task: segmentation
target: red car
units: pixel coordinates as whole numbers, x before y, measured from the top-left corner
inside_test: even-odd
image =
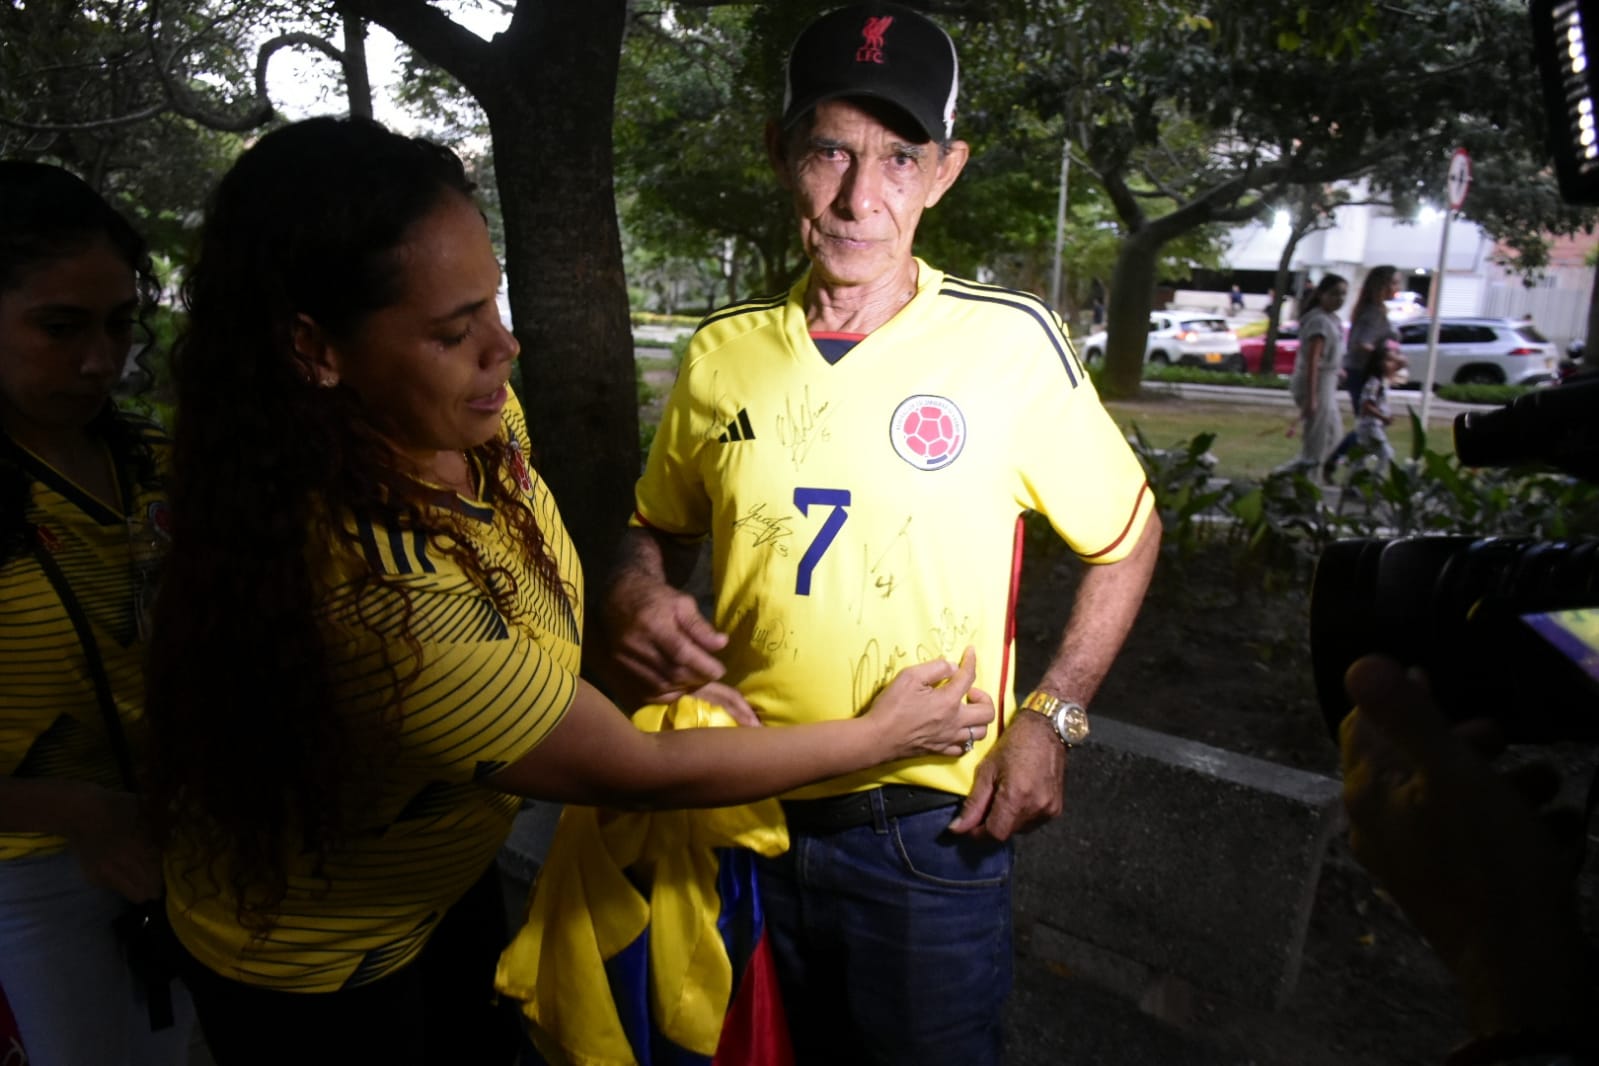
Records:
[[[1299,345],[1296,323],[1284,323],[1279,325],[1273,368],[1278,375],[1288,376],[1292,373]],[[1240,353],[1247,373],[1259,373],[1265,346],[1266,336],[1262,334],[1257,336],[1239,338]]]

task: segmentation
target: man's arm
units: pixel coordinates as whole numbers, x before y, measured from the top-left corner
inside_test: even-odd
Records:
[[[1059,648],[1037,686],[1039,690],[1086,706],[1101,684],[1132,627],[1158,558],[1161,525],[1157,514],[1151,513],[1136,545],[1126,557],[1114,563],[1091,566],[1082,580]],[[1028,712],[1016,714],[978,769],[973,787],[950,831],[1003,840],[1042,825],[1062,811],[1066,751],[1045,716]]]
[[[625,707],[669,701],[721,678],[725,668],[716,656],[729,641],[701,613],[693,597],[679,589],[689,581],[700,547],[684,545],[664,533],[635,527],[623,534],[618,560],[607,586],[603,607],[609,650],[609,681],[619,704]]]

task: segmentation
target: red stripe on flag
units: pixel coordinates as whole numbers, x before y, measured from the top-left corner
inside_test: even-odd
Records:
[[[763,931],[743,972],[736,992],[728,1008],[712,1066],[793,1066],[794,1058],[781,998],[776,969],[767,935]]]

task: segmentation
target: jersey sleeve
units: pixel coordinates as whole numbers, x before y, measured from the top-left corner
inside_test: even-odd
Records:
[[[486,596],[447,558],[412,545],[407,548],[421,564],[413,574],[389,574],[362,587],[353,582],[335,591],[324,614],[330,660],[341,706],[356,715],[387,713],[396,677],[400,680],[400,732],[397,762],[402,769],[454,780],[478,779],[492,774],[535,748],[564,717],[576,693],[575,663],[566,662],[532,628],[509,623]],[[408,613],[409,640],[400,637],[394,624]]]
[[[1018,396],[1016,432],[1018,505],[1044,513],[1055,529],[1077,555],[1091,563],[1114,563],[1129,554],[1154,510],[1154,501],[1144,469],[1121,431],[1102,404],[1087,374],[1076,364],[1057,358],[1055,344],[1047,343],[1041,351],[1024,359],[1030,371]]]
[[[701,538],[710,532],[711,508],[701,469],[704,434],[695,427],[707,424],[697,395],[702,366],[692,345],[668,398],[646,462],[645,470],[635,488],[635,511],[630,524],[657,530],[685,538]]]

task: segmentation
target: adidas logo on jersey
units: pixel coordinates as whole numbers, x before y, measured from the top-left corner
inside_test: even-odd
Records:
[[[719,442],[726,443],[746,441],[755,439],[755,434],[746,408],[741,408],[735,419],[729,422],[726,429],[718,438]]]

